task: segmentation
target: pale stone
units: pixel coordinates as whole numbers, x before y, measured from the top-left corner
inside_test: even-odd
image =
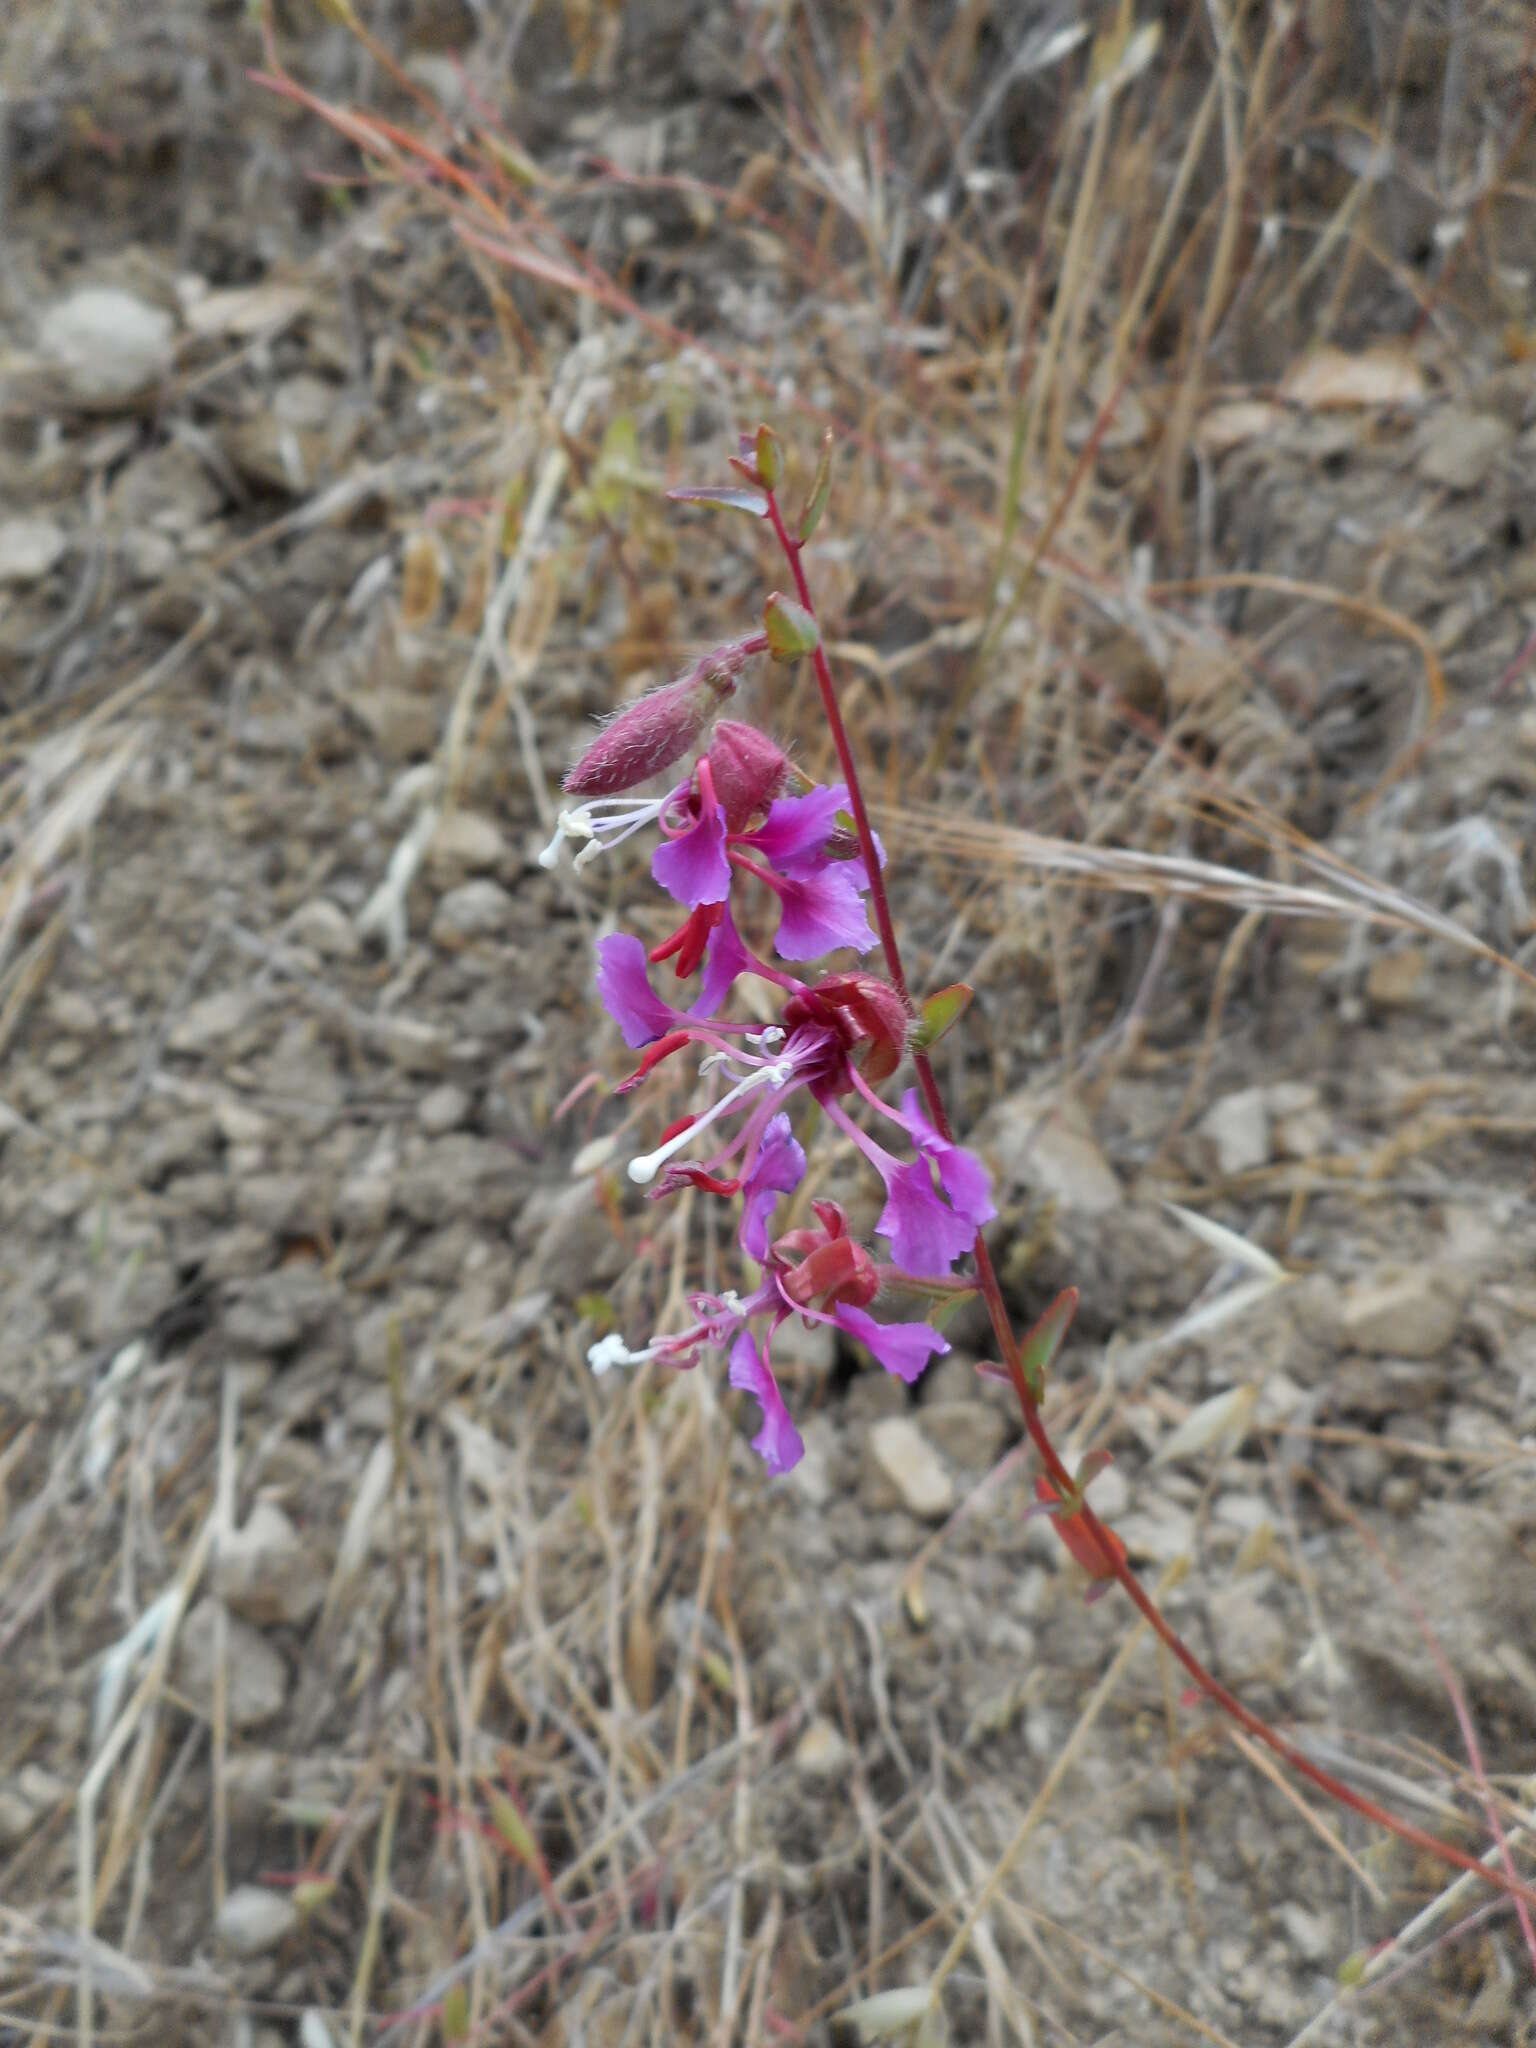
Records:
[[[1215,1102],[1203,1117],[1197,1129],[1210,1145],[1220,1174],[1232,1177],[1262,1167],[1270,1157],[1270,1115],[1264,1087],[1254,1086],[1228,1095]]]
[[[498,884],[486,878],[463,883],[443,897],[432,920],[431,936],[434,943],[445,950],[456,951],[502,934],[512,921],[513,902],[510,894]]]
[[[1466,1286],[1456,1276],[1425,1266],[1391,1268],[1356,1283],[1346,1293],[1340,1317],[1344,1341],[1358,1351],[1407,1359],[1433,1359],[1449,1344],[1459,1324],[1466,1297]]]
[[[824,1717],[817,1717],[806,1729],[795,1748],[794,1759],[796,1767],[803,1775],[818,1779],[841,1777],[847,1772],[853,1758],[850,1745],[837,1727]]]
[[[0,585],[25,585],[43,580],[64,555],[66,544],[64,532],[53,520],[34,516],[22,516],[0,521]]]
[[[279,1892],[255,1885],[240,1885],[229,1893],[217,1915],[216,1934],[221,1945],[240,1958],[255,1958],[278,1946],[298,1925],[299,1911],[291,1898]]]
[[[361,950],[362,941],[351,918],[336,904],[325,898],[315,898],[300,906],[289,921],[286,936],[327,959],[345,960],[355,958]]]
[[[952,1511],[955,1497],[953,1482],[936,1449],[910,1417],[901,1415],[885,1417],[874,1424],[866,1439],[875,1493],[890,1493],[908,1512],[922,1520],[940,1521]]]
[[[284,1660],[255,1628],[231,1615],[227,1620],[227,1707],[229,1726],[236,1732],[270,1723],[282,1710],[287,1697],[288,1675]],[[197,1604],[183,1626],[177,1656],[177,1683],[203,1712],[211,1709],[215,1670],[218,1602],[210,1597]]]
[[[169,370],[174,322],[167,312],[115,287],[86,286],[50,307],[43,317],[39,332],[40,349],[72,397],[90,406],[112,406],[136,397]]]
[[[258,1500],[243,1525],[220,1541],[215,1570],[215,1585],[233,1611],[254,1623],[299,1624],[314,1615],[324,1598],[327,1567],[312,1543],[306,1543],[286,1514],[273,1503]]]

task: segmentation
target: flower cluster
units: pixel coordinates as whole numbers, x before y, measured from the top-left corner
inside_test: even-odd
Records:
[[[740,1197],[739,1248],[759,1278],[747,1292],[692,1296],[693,1325],[633,1349],[616,1335],[591,1346],[593,1370],[651,1359],[692,1367],[705,1347],[729,1351],[729,1383],[755,1397],[764,1419],[754,1445],[774,1473],[792,1469],[804,1451],[773,1374],[773,1336],[790,1315],[833,1326],[861,1343],[886,1370],[911,1383],[948,1344],[928,1322],[881,1321],[869,1309],[892,1284],[941,1294],[994,1208],[984,1167],[935,1128],[912,1089],[894,1109],[875,1090],[902,1061],[911,1019],[890,983],[860,968],[804,979],[752,950],[735,923],[733,889],[764,891],[778,906],[771,953],[797,967],[844,949],[865,955],[877,944],[863,902],[871,882],[855,837],[845,824],[846,788],[806,784],[769,736],[742,721],[720,720],[687,774],[657,799],[632,796],[631,788],[699,742],[699,678],[730,677],[758,644],[746,640],[705,659],[674,691],[683,743],[674,747],[658,691],[612,723],[566,779],[567,794],[600,793],[564,812],[543,863],[554,866],[564,840],[579,841],[578,867],[647,826],[660,835],[650,864],[653,879],[684,913],[675,931],[648,952],[636,936],[617,933],[598,942],[597,990],[639,1063],[618,1091],[635,1090],[663,1062],[688,1052],[722,1085],[709,1106],[674,1123],[654,1149],[628,1162],[629,1178],[659,1198],[689,1184],[716,1197]],[[807,1165],[789,1116],[796,1097],[809,1097],[858,1150],[882,1182],[886,1199],[873,1231],[889,1248],[883,1261],[854,1239],[836,1202],[812,1201],[815,1223],[780,1229],[775,1212],[800,1187]],[[726,1014],[736,982],[754,976],[774,990],[779,1020],[766,1026]],[[699,981],[693,1000],[669,1001],[656,990],[650,971],[669,961],[678,982]],[[853,1099],[874,1115],[889,1143],[878,1142],[849,1111]]]

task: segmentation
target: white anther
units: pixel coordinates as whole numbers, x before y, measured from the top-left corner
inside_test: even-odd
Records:
[[[746,1044],[765,1053],[774,1051],[784,1042],[786,1034],[783,1028],[776,1025],[771,1025],[758,1032],[744,1034]]]

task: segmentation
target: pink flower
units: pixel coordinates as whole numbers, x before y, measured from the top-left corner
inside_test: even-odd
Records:
[[[793,1469],[804,1455],[804,1443],[787,1410],[772,1370],[750,1331],[744,1328],[730,1349],[729,1385],[754,1396],[762,1413],[762,1426],[752,1445],[775,1476]]]

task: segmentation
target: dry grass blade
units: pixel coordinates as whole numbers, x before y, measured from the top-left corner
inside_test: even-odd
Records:
[[[1271,916],[1315,918],[1420,931],[1527,979],[1526,971],[1460,924],[1397,889],[1352,872],[1317,848],[1310,852],[1334,886],[1325,888],[1282,882],[1197,858],[1081,843],[965,817],[933,806],[906,804],[874,808],[882,830],[896,845],[923,845],[944,856],[994,875],[1000,870],[1064,876],[1092,888],[1129,891],[1156,899],[1177,898]]]

